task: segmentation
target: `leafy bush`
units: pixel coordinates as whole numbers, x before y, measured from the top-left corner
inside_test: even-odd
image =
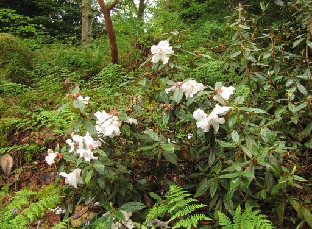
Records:
[[[21,40],[9,34],[1,33],[0,36],[0,80],[2,81],[7,80],[15,83],[26,84],[30,84],[32,80],[30,72],[33,66],[33,61],[34,55],[32,51],[25,46]]]

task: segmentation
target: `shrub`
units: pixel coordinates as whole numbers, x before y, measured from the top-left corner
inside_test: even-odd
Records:
[[[33,66],[33,60],[34,56],[32,51],[24,45],[22,41],[12,35],[4,33],[0,33],[0,80],[2,81],[7,80],[16,83],[26,84],[30,84],[32,80],[30,76],[30,71]]]

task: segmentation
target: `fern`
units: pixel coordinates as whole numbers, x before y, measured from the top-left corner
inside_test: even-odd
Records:
[[[160,197],[153,193],[151,196],[158,201],[149,211],[146,217],[146,222],[157,219],[158,217],[163,218],[167,214],[169,214],[170,219],[167,221],[174,225],[172,228],[190,228],[192,227],[197,228],[199,221],[206,220],[212,220],[204,214],[194,214],[195,211],[202,208],[206,206],[206,205],[199,203],[198,204],[198,200],[191,197],[191,194],[184,190],[180,187],[175,185],[171,185],[169,189],[165,196],[165,200],[160,199]]]
[[[265,215],[261,214],[259,210],[252,210],[252,207],[248,207],[242,214],[241,212],[241,208],[242,207],[238,206],[235,211],[233,218],[233,221],[223,213],[222,212],[218,212],[219,219],[219,223],[222,227],[224,229],[242,229],[246,228],[251,229],[272,229],[272,223],[268,220],[267,220]]]
[[[0,213],[2,213],[2,217],[0,219],[1,229],[17,228],[26,228],[36,220],[42,217],[45,213],[47,209],[55,206],[60,200],[59,190],[55,189],[54,185],[49,185],[36,192],[26,189],[21,190],[17,192],[11,202],[6,206],[0,210]],[[54,192],[51,192],[51,187],[53,187]]]

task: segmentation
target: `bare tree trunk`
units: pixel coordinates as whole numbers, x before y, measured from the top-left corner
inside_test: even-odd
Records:
[[[145,2],[145,0],[140,0],[139,3],[138,13],[137,16],[138,20],[143,21],[144,17],[144,12],[146,7]]]
[[[81,11],[82,9],[82,40],[86,45],[90,44],[90,40],[92,28],[92,15],[91,0],[82,0]]]
[[[104,20],[108,35],[110,43],[111,56],[113,65],[114,64],[118,64],[118,50],[117,45],[115,32],[113,26],[112,20],[111,19],[110,12],[115,6],[118,2],[118,0],[114,0],[110,5],[105,4],[104,0],[98,0],[98,2],[99,6],[100,4],[101,10],[104,16]]]

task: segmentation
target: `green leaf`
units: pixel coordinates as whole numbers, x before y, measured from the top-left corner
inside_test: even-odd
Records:
[[[152,198],[156,200],[158,201],[156,202],[161,202],[162,200],[162,198],[158,195],[153,192],[151,192],[149,193]]]
[[[234,147],[236,146],[232,143],[219,140],[217,140],[218,144],[222,147],[228,148],[229,147]]]
[[[266,142],[273,145],[275,141],[275,138],[277,134],[274,132],[270,130],[266,127],[262,128],[261,129],[260,134],[262,139]]]
[[[240,173],[242,174],[241,175],[247,178],[254,178],[255,177],[253,172],[245,171]]]
[[[214,178],[210,180],[210,194],[212,199],[215,195],[217,189],[219,185],[218,184],[218,180]]]
[[[136,84],[138,84],[142,86],[146,85],[147,80],[145,78],[143,79]]]
[[[232,179],[230,183],[230,189],[235,189],[238,185],[239,187],[239,185],[241,182],[241,178],[239,177],[235,177],[237,178]]]
[[[80,89],[81,88],[77,87],[71,91],[71,94],[75,94],[79,93]]]
[[[142,151],[149,151],[159,146],[159,145],[160,144],[156,143],[150,146],[145,146],[139,147],[139,150]]]
[[[87,131],[92,135],[96,135],[97,133],[96,129],[92,122],[88,121],[90,120],[85,120],[84,123],[85,126]]]
[[[235,178],[240,176],[241,172],[238,172],[234,173],[221,175],[218,177],[223,179],[226,178]]]
[[[234,58],[241,54],[241,51],[238,51],[233,53],[228,57],[233,58]]]
[[[126,113],[127,112],[121,111],[119,111],[118,114],[118,118],[120,121],[127,122],[128,121],[128,117]]]
[[[301,110],[305,108],[308,104],[308,102],[304,102],[302,103],[297,106],[296,107],[293,103],[289,103],[288,105],[289,109],[292,113],[296,113]]]
[[[117,219],[121,221],[125,221],[125,215],[119,210],[117,210],[114,212]]]
[[[231,135],[233,141],[237,143],[239,142],[239,136],[237,132],[238,131],[233,130],[233,131]]]
[[[79,117],[76,122],[75,122],[71,128],[69,128],[69,131],[75,131],[79,130],[81,124],[82,124],[84,120],[80,117]]]
[[[90,183],[90,181],[93,175],[93,171],[95,170],[90,169],[92,170],[87,169],[84,175],[84,169],[83,171],[82,175],[83,173],[84,180],[86,184]]]
[[[293,48],[294,48],[300,44],[305,38],[301,38],[297,40],[293,43]]]
[[[85,109],[85,104],[80,100],[79,99],[75,99],[73,103],[74,108],[77,108],[81,110],[81,111]]]
[[[282,225],[284,218],[284,213],[286,204],[283,202],[279,204],[277,208],[277,213],[279,221],[280,224]]]
[[[127,203],[122,205],[119,209],[120,210],[126,211],[130,212],[129,211],[133,212],[134,211],[138,211],[144,209],[146,207],[143,203],[139,202],[129,202]]]
[[[178,158],[176,154],[174,152],[174,148],[173,144],[162,144],[162,149],[164,150],[163,155],[166,159],[167,160],[173,164],[178,165]]]
[[[170,116],[169,113],[170,112],[165,112],[163,116],[163,125],[167,126],[169,121]]]
[[[93,165],[94,168],[97,172],[101,174],[105,174],[106,173],[105,169],[105,165],[101,164],[99,161],[95,161]]]
[[[296,84],[298,89],[302,94],[307,95],[308,93],[308,92],[305,87],[298,82]]]
[[[57,112],[60,112],[66,108],[70,103],[71,102],[68,102],[64,104],[59,108],[58,107]]]
[[[252,151],[251,153],[250,149],[246,148],[248,147],[242,146],[241,147],[242,151],[251,159],[253,156]]]
[[[293,176],[294,180],[302,182],[307,182],[307,180],[297,175],[295,175]]]
[[[248,112],[259,113],[266,113],[266,111],[262,110],[263,109],[255,108],[243,107],[239,107],[239,110]]]
[[[182,89],[178,88],[177,91],[176,89],[173,95],[173,100],[177,103],[178,103],[182,100],[183,96],[183,92]]]
[[[209,178],[205,178],[197,185],[196,190],[195,197],[201,196],[203,194],[207,191],[210,185],[210,180],[207,179]]]
[[[159,141],[159,139],[158,134],[151,129],[147,129],[149,130],[146,130],[146,132],[150,138],[154,140],[155,141]]]
[[[303,217],[309,225],[312,229],[312,215],[309,209],[305,207],[303,207],[302,212]]]

